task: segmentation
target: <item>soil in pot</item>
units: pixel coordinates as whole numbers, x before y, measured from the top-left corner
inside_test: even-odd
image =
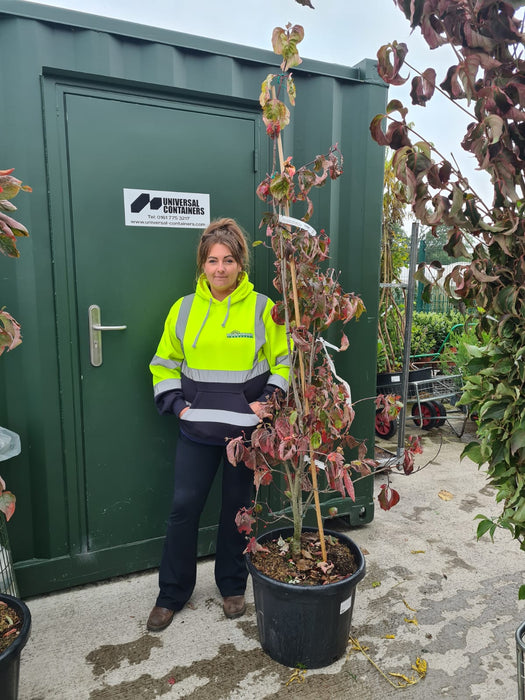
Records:
[[[18,614],[17,611],[7,605],[4,601],[0,601],[0,654],[6,650],[15,640],[18,636],[23,625],[23,621]]]
[[[253,564],[260,572],[273,579],[286,583],[292,583],[302,585],[320,585],[345,579],[353,574],[358,568],[354,557],[346,545],[329,534],[325,538],[327,554],[327,563],[323,564],[320,541],[318,532],[303,532],[301,538],[301,553],[299,557],[293,558],[290,551],[290,539],[282,539],[265,541],[263,546],[270,551],[266,552],[259,551],[252,554],[251,559]]]

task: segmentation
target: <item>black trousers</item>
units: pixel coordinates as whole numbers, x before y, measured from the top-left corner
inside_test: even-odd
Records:
[[[193,442],[181,434],[178,441],[175,459],[175,479],[173,500],[159,573],[159,594],[155,605],[179,611],[190,598],[195,585],[197,564],[197,543],[199,520],[214,478],[222,460],[223,464],[222,489],[222,500],[217,540],[215,564],[215,579],[222,597],[245,594],[247,571],[243,554],[246,543],[245,536],[238,532],[235,522],[236,513],[242,506],[250,507],[253,495],[253,472],[242,463],[235,467],[227,460],[225,447]]]

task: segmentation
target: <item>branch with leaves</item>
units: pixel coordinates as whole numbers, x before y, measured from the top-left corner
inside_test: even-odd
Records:
[[[448,229],[447,253],[455,258],[465,254],[471,261],[457,265],[445,280],[445,288],[474,308],[479,316],[478,334],[488,333],[489,340],[479,348],[471,346],[463,400],[478,417],[478,441],[468,445],[463,453],[486,468],[490,484],[495,487],[502,512],[495,518],[480,517],[478,536],[501,527],[510,531],[525,551],[525,400],[524,396],[525,312],[525,63],[523,59],[523,21],[515,9],[523,4],[499,0],[483,0],[475,3],[458,0],[422,1],[394,0],[414,29],[418,28],[431,48],[448,45],[454,48],[456,62],[450,66],[438,87],[456,104],[472,116],[460,146],[477,160],[479,169],[487,172],[493,187],[492,203],[482,202],[455,164],[444,158],[430,143],[415,136],[406,121],[407,109],[397,100],[390,101],[385,114],[377,115],[370,126],[373,139],[394,149],[396,175],[406,188],[406,199],[418,220],[434,229],[441,225]],[[401,75],[406,65],[407,45],[393,42],[378,51],[380,76],[389,84],[398,85],[409,79]],[[431,68],[412,78],[412,104],[428,106],[436,88],[436,73]],[[426,299],[433,283],[423,266],[417,274],[426,284]],[[474,242],[471,254],[465,242],[469,236]],[[434,264],[438,276],[443,273],[440,265]]]
[[[31,188],[12,176],[13,169],[0,171],[0,252],[8,257],[17,258],[21,255],[17,247],[17,237],[29,235],[27,229],[19,222],[6,213],[16,211],[16,207],[10,202],[21,190],[30,192]],[[12,350],[22,342],[19,323],[6,311],[4,307],[0,307],[0,355],[6,350]]]
[[[18,258],[20,254],[15,241],[19,237],[29,235],[27,229],[19,222],[6,213],[16,211],[16,207],[10,202],[21,190],[30,192],[31,188],[12,176],[13,169],[0,171],[0,252],[9,257]],[[0,307],[0,356],[5,350],[10,351],[16,347],[22,342],[20,324],[6,311],[4,307]],[[0,476],[0,509],[5,515],[7,520],[10,519],[15,509],[16,498],[11,492],[6,490],[6,484]]]

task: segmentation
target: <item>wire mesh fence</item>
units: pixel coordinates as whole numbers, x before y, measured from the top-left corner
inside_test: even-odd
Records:
[[[11,595],[18,597],[19,593],[16,581],[11,550],[9,543],[6,521],[4,513],[0,511],[0,593]]]

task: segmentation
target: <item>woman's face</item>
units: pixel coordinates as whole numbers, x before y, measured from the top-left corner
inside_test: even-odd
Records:
[[[203,271],[209,284],[212,295],[217,299],[221,301],[231,294],[236,287],[239,274],[242,270],[241,264],[237,263],[230,250],[226,245],[219,243],[215,243],[211,247],[208,255],[204,264]]]

